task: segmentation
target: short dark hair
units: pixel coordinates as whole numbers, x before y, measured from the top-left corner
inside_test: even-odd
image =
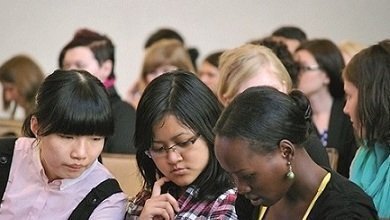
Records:
[[[296,87],[297,82],[298,70],[298,66],[295,61],[294,62],[293,56],[289,51],[287,47],[283,42],[279,41],[272,40],[272,38],[271,37],[267,37],[262,39],[256,40],[250,42],[251,44],[260,45],[270,48],[272,50],[282,63],[286,69],[292,79],[293,87]]]
[[[222,106],[214,94],[197,76],[190,72],[178,70],[163,74],[152,81],[146,88],[141,98],[137,109],[135,138],[135,146],[137,149],[136,157],[139,170],[145,181],[145,188],[152,189],[153,185],[156,180],[157,176],[161,174],[153,161],[144,153],[152,146],[153,136],[153,126],[168,114],[174,115],[181,123],[201,136],[206,141],[210,156],[207,166],[192,184],[200,188],[196,199],[215,199],[222,193],[233,186],[226,172],[222,169],[215,156],[214,149],[214,140],[215,136],[212,130],[221,112]]]
[[[293,90],[289,95],[283,93],[274,88],[266,86],[258,86],[249,88],[237,96],[228,107],[224,110],[217,123],[214,130],[217,136],[221,136],[229,138],[238,138],[250,143],[250,147],[254,152],[265,153],[272,152],[278,145],[281,140],[286,139],[299,146],[301,146],[307,139],[309,135],[311,126],[311,108],[308,100],[303,93],[297,90]]]
[[[369,146],[373,146],[375,142],[378,142],[390,146],[390,86],[390,40],[386,39],[361,51],[353,57],[346,67],[343,73],[343,77],[354,85],[358,90],[357,114],[360,122],[364,128],[365,139]]]
[[[343,98],[344,96],[343,83],[341,74],[345,66],[344,60],[341,52],[337,46],[331,41],[327,39],[313,39],[303,43],[298,47],[296,51],[303,50],[307,50],[314,58],[318,64],[321,69],[326,73],[330,80],[328,87],[330,94],[335,98]]]
[[[39,89],[36,98],[36,105],[34,110],[25,120],[23,126],[23,132],[25,136],[32,137],[36,137],[30,128],[30,120],[33,115],[37,118],[39,125],[38,135],[46,136],[55,133],[77,135],[97,135],[106,137],[112,135],[114,128],[113,119],[110,102],[106,91],[102,83],[94,76],[86,71],[80,70],[57,70],[46,77]]]
[[[173,39],[177,40],[183,44],[185,43],[183,37],[176,31],[172,29],[168,28],[162,28],[152,33],[146,41],[144,47],[145,49],[149,47],[156,42],[163,39]]]
[[[174,39],[182,43],[186,48],[191,59],[192,64],[195,70],[197,70],[197,65],[196,61],[199,55],[199,53],[198,49],[193,47],[189,48],[186,47],[184,38],[175,30],[170,28],[161,28],[151,34],[146,41],[144,48],[145,49],[149,48],[150,46],[159,41],[165,39]]]
[[[301,29],[295,26],[284,26],[275,30],[271,35],[274,36],[284,37],[290,39],[295,39],[301,42],[303,42],[307,40],[307,36],[305,32]]]
[[[214,52],[206,56],[205,61],[206,61],[215,67],[218,68],[219,64],[219,59],[222,54],[225,51],[217,51],[215,52]]]
[[[100,34],[94,31],[84,28],[78,30],[74,35],[71,41],[67,43],[61,51],[59,56],[58,63],[60,68],[63,68],[63,63],[65,55],[68,50],[76,47],[83,46],[90,48],[99,64],[100,65],[105,61],[109,60],[112,61],[112,70],[110,74],[109,78],[115,78],[114,70],[115,58],[115,47],[113,43],[109,37],[105,35]]]

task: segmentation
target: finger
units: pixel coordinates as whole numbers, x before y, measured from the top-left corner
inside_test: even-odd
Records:
[[[164,195],[171,206],[174,210],[174,211],[179,212],[180,208],[179,207],[178,201],[171,195],[168,193],[164,194]]]
[[[173,217],[169,215],[165,209],[161,209],[157,210],[157,216],[156,214],[153,218],[153,220],[167,220],[174,219],[174,215]]]
[[[141,215],[140,213],[139,219],[169,219],[167,220],[172,219],[174,218],[171,218],[165,209],[156,207],[152,209],[154,210],[142,210]]]
[[[176,211],[176,213],[180,211],[178,202],[173,196],[168,193],[157,196],[156,196],[147,200],[145,204],[144,209],[146,208],[148,209],[152,209],[152,207],[158,208],[162,208],[166,209],[170,216],[174,216]]]
[[[163,177],[159,179],[154,183],[154,184],[151,197],[159,196],[161,193],[161,187],[167,182],[169,182],[168,178],[164,177]]]
[[[175,213],[172,206],[169,202],[167,198],[164,196],[159,196],[159,197],[155,199],[151,199],[147,200],[143,209],[141,215],[147,218],[149,218],[147,216],[151,217],[162,216],[166,219],[174,219],[175,215]]]
[[[164,214],[167,214],[167,216],[170,217],[165,219],[174,219],[175,215],[175,213],[174,209],[170,203],[169,201],[165,201],[162,205],[163,205],[162,208],[163,208],[165,212]]]

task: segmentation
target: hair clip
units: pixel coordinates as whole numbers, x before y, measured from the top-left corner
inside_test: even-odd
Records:
[[[304,115],[305,120],[310,120],[312,112],[312,110],[310,104],[308,104],[307,108]]]

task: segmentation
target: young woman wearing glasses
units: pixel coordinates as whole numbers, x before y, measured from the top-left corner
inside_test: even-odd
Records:
[[[304,42],[297,50],[294,55],[299,67],[299,71],[297,79],[297,86],[309,99],[312,106],[313,113],[312,118],[315,132],[321,140],[323,146],[330,152],[335,152],[330,155],[337,155],[335,161],[338,163],[333,163],[332,168],[345,177],[349,177],[349,167],[357,149],[353,131],[352,125],[347,116],[342,110],[345,103],[343,85],[343,81],[341,77],[341,73],[345,65],[342,54],[336,45],[331,41],[327,39],[315,39]]]
[[[213,92],[192,73],[183,71],[174,71],[162,75],[151,82],[145,90],[138,106],[135,137],[135,145],[137,149],[136,157],[139,169],[144,179],[144,188],[131,202],[126,219],[153,219],[157,218],[170,219],[237,219],[234,206],[236,192],[227,174],[221,167],[217,161],[214,152],[214,134],[212,130],[221,112],[221,105]]]

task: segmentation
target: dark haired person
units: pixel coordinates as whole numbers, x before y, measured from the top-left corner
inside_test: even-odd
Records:
[[[272,50],[268,47],[256,44],[246,44],[239,47],[227,50],[222,54],[219,67],[220,71],[219,91],[218,95],[221,100],[225,100],[225,106],[240,93],[251,87],[260,86],[271,86],[285,93],[289,93],[292,88],[292,81],[285,67]],[[328,156],[317,135],[313,132],[308,139],[308,141],[303,144],[312,159],[319,165],[330,167]],[[246,219],[250,217],[246,216],[252,212],[250,210],[254,208],[247,199],[240,195],[238,195],[235,206],[238,215],[240,219]]]
[[[236,196],[236,192],[227,174],[221,167],[215,157],[214,150],[214,134],[212,130],[221,112],[222,107],[217,98],[209,88],[195,75],[186,71],[171,71],[156,78],[146,87],[137,109],[137,117],[135,139],[135,145],[137,149],[136,159],[140,171],[144,179],[143,190],[131,201],[126,219],[152,219],[156,218],[171,219],[237,219],[234,206]]]
[[[135,123],[135,109],[130,105],[122,100],[115,88],[115,83],[116,79],[114,71],[115,61],[115,48],[112,42],[107,36],[88,29],[80,29],[75,34],[72,40],[66,44],[59,54],[59,67],[66,70],[75,69],[80,69],[85,70],[91,73],[101,80],[108,92],[112,108],[114,119],[114,134],[108,138],[103,151],[110,153],[135,153],[135,149],[133,145],[133,138]]]
[[[345,94],[343,88],[343,82],[341,74],[344,67],[344,61],[341,53],[337,46],[331,41],[327,39],[314,39],[305,42],[296,50],[294,57],[299,66],[299,70],[297,80],[297,88],[303,92],[309,99],[312,107],[313,112],[312,119],[316,133],[321,140],[323,146],[333,155],[330,159],[336,162],[331,166],[345,177],[349,178],[349,168],[357,148],[354,136],[352,125],[347,115],[343,113],[343,108],[345,101]],[[332,157],[338,159],[333,160]]]
[[[217,51],[207,55],[206,57],[199,68],[198,73],[199,78],[216,94],[217,94],[217,90],[219,78],[219,72],[218,68],[219,64],[219,59],[223,51]]]
[[[260,45],[264,46],[271,49],[282,63],[286,69],[291,78],[292,82],[292,88],[296,88],[297,84],[298,67],[294,60],[293,56],[290,52],[284,42],[278,41],[273,40],[271,37],[267,37],[262,39],[256,40],[250,42],[251,44]]]
[[[377,214],[372,200],[361,188],[331,169],[319,166],[311,158],[303,145],[309,136],[311,124],[310,119],[310,106],[309,101],[300,91],[296,90],[287,95],[271,87],[254,87],[248,89],[236,97],[230,105],[224,110],[217,123],[214,130],[216,134],[215,145],[216,156],[222,167],[231,174],[239,193],[251,201],[252,205],[256,206],[250,219],[372,219],[377,219]]]
[[[300,45],[301,44],[307,40],[307,36],[305,32],[300,28],[296,26],[282,26],[272,32],[271,37],[273,40],[283,42],[287,47],[291,54],[293,54]]]
[[[155,43],[161,40],[176,40],[182,43],[183,47],[184,45],[187,49],[187,51],[190,56],[192,64],[193,65],[195,70],[197,70],[197,62],[196,62],[199,55],[198,49],[194,47],[187,48],[186,45],[184,38],[181,35],[178,31],[171,28],[164,27],[166,28],[160,28],[153,32],[147,39],[144,46],[144,49],[146,49],[153,45]]]
[[[110,103],[104,86],[97,78],[85,71],[69,71],[57,70],[46,78],[38,91],[36,98],[36,106],[32,112],[26,119],[23,126],[24,137],[18,138],[14,144],[13,157],[6,159],[3,154],[1,158],[3,167],[12,159],[7,185],[0,205],[0,219],[5,220],[10,219],[68,219],[78,205],[94,187],[106,180],[113,178],[109,171],[96,160],[102,151],[106,137],[112,135],[114,127]],[[125,194],[120,192],[112,195],[102,201],[93,211],[88,219],[123,219],[126,209],[127,198]],[[0,139],[0,145],[5,143]]]
[[[346,103],[343,111],[349,116],[354,128],[356,137],[358,138],[360,146],[351,165],[350,172],[350,179],[362,188],[366,193],[372,197],[381,219],[390,219],[390,124],[390,92],[389,88],[390,82],[390,40],[386,39],[363,50],[353,57],[343,72],[344,85],[344,89],[346,93]]]

